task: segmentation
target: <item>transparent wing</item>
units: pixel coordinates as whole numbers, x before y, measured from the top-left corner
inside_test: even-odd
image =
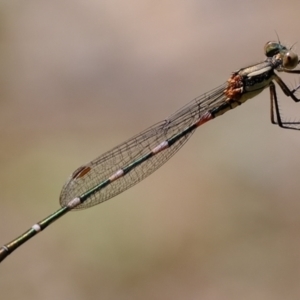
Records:
[[[224,89],[226,88],[226,82],[224,84],[213,90],[193,100],[165,120],[152,126],[100,156],[87,164],[75,170],[63,187],[60,197],[60,202],[61,206],[67,205],[70,200],[82,195],[107,179],[117,171],[122,169],[151,151],[156,146],[182,131],[197,121],[204,113],[213,108],[218,106],[225,101]],[[90,207],[105,201],[124,191],[137,183],[152,173],[168,160],[174,153],[179,150],[192,134],[192,130],[168,148],[158,153],[134,168],[128,173],[93,194],[82,204],[74,209],[81,209]]]

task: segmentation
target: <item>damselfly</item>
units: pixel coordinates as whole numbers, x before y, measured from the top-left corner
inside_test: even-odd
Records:
[[[284,128],[300,130],[300,122],[291,122],[283,119],[280,113],[274,80],[278,84],[286,96],[290,97],[296,102],[300,101],[295,95],[300,85],[291,90],[274,71],[296,74],[300,74],[300,70],[294,70],[300,62],[297,55],[279,42],[267,42],[264,49],[266,57],[264,61],[241,69],[232,73],[227,82],[190,102],[165,120],[156,124],[90,162],[82,166],[75,171],[63,187],[60,197],[60,209],[33,226],[19,237],[0,248],[0,261],[32,237],[69,211],[87,208],[103,202],[126,190],[148,176],[163,164],[174,154],[179,150],[197,128],[208,121],[213,119],[251,99],[268,87],[270,91],[271,109],[271,122]]]

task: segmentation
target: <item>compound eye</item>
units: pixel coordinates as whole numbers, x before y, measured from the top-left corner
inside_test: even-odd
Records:
[[[267,42],[264,47],[265,54],[267,57],[271,57],[279,53],[282,49],[282,45],[277,42],[275,42],[269,41],[271,42]]]
[[[289,51],[285,53],[283,57],[283,67],[287,69],[293,69],[297,66],[299,62],[298,57],[299,56],[291,51]]]

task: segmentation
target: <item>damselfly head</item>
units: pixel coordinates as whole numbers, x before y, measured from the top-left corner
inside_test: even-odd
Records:
[[[279,54],[279,56],[282,60],[282,67],[286,69],[293,69],[297,66],[299,62],[298,55],[294,53],[291,49],[292,48],[288,49],[283,45],[279,43],[281,42],[274,42],[270,41],[269,43],[268,41],[264,47],[265,55],[268,57],[272,57]]]

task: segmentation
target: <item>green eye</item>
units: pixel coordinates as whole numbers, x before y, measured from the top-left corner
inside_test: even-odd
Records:
[[[277,54],[281,51],[284,50],[288,50],[284,46],[277,42],[275,42],[269,41],[271,42],[267,42],[264,47],[265,54],[267,57],[271,57]]]
[[[268,42],[264,47],[265,54],[267,57],[271,57],[278,53],[279,51],[278,43],[274,42]]]
[[[293,51],[287,51],[283,56],[282,64],[284,68],[289,69],[294,69],[297,65],[299,61],[298,59],[298,55],[292,52]]]

